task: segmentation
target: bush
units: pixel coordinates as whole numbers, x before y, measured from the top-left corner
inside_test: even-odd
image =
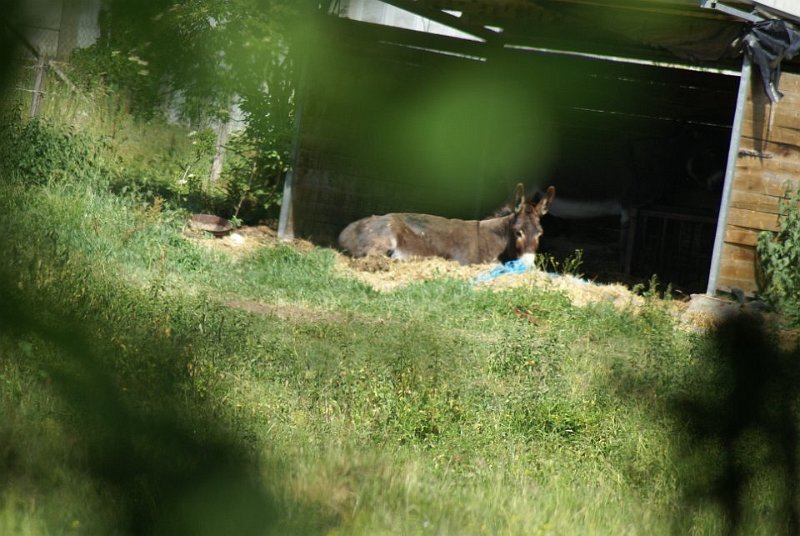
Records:
[[[0,173],[5,180],[20,180],[28,184],[45,184],[51,182],[67,181],[77,177],[87,178],[96,184],[106,184],[115,174],[109,161],[108,144],[104,139],[93,139],[70,128],[58,127],[44,120],[36,119],[26,122],[20,119],[18,110],[4,116],[0,122],[0,137],[7,141],[0,146]]]
[[[784,314],[794,324],[800,324],[800,188],[793,190],[788,187],[785,197],[779,204],[779,227],[776,232],[764,231],[758,235],[757,250],[760,272],[760,295],[768,303]]]
[[[123,3],[108,7],[101,22],[102,34],[95,45],[72,53],[70,75],[90,94],[107,90],[121,97],[126,109],[138,119],[155,122],[166,120],[196,130],[192,142],[198,158],[170,166],[171,176],[154,174],[147,156],[147,167],[137,166],[113,187],[117,190],[135,191],[150,199],[160,196],[194,212],[207,212],[249,223],[278,218],[283,186],[288,171],[294,127],[295,89],[293,59],[284,34],[283,20],[295,10],[292,3],[255,7],[244,1],[245,9],[237,2],[202,2],[171,6],[156,4],[140,9],[153,10],[152,16],[144,17],[139,8],[130,12]],[[216,148],[216,134],[208,126],[229,120],[234,101],[244,117],[245,129],[227,140],[225,164],[218,182],[206,180]],[[142,20],[148,20],[144,27],[138,27]]]
[[[259,137],[248,130],[233,137],[226,147],[228,153],[226,165],[221,182],[226,194],[227,207],[231,212],[231,216],[247,222],[251,222],[278,217],[282,198],[283,181],[288,168],[286,151],[268,149],[260,143]]]

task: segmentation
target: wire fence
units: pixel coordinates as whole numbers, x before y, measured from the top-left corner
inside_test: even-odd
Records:
[[[88,47],[95,43],[100,36],[99,18],[101,9],[101,0],[52,0],[45,9],[28,17],[28,24],[20,28],[10,27],[17,39],[20,67],[13,82],[14,105],[31,118],[54,113],[62,119],[72,122],[82,107],[84,116],[91,115],[84,110],[102,106],[100,102],[88,102],[102,96],[102,91],[89,97],[69,78],[68,60],[70,53],[76,49]],[[209,180],[214,183],[221,176],[227,143],[233,134],[245,128],[244,114],[235,102],[231,104],[229,120],[225,121],[210,121],[208,125],[216,133],[215,154]],[[170,109],[166,114],[173,122],[180,123],[179,114]],[[70,99],[64,99],[65,91],[70,94]],[[113,99],[112,94],[106,97]]]
[[[16,96],[15,101],[26,109],[30,118],[38,116],[41,112],[43,100],[47,97],[48,79],[54,77],[73,91],[78,90],[65,73],[64,63],[74,49],[92,46],[100,36],[99,18],[101,7],[101,0],[53,0],[43,5],[37,5],[25,14],[26,24],[22,27],[9,26],[9,30],[15,35],[19,45],[18,49],[20,66],[14,85]]]

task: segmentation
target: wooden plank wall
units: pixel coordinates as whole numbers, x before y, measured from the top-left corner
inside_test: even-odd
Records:
[[[788,186],[796,189],[800,184],[800,75],[783,73],[780,83],[780,90],[785,96],[778,104],[772,104],[766,96],[757,75],[752,76],[750,96],[747,101],[731,194],[718,280],[718,289],[725,291],[738,288],[752,295],[758,291],[756,245],[758,234],[765,230],[776,230],[778,225],[778,202],[784,195]]]

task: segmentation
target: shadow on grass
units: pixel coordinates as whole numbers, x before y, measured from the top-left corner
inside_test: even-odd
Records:
[[[222,423],[210,405],[196,399],[184,383],[189,379],[184,369],[193,345],[204,341],[181,341],[153,335],[123,356],[114,354],[111,345],[104,339],[115,326],[106,320],[55,320],[70,315],[66,308],[19,290],[6,276],[0,284],[0,334],[8,341],[35,341],[41,352],[9,352],[2,359],[14,360],[27,370],[41,370],[47,377],[40,396],[34,393],[34,404],[55,394],[65,409],[45,412],[68,432],[68,445],[54,445],[55,450],[65,451],[70,467],[60,466],[62,460],[45,461],[26,477],[42,495],[49,493],[54,474],[67,470],[88,477],[99,499],[100,513],[116,532],[126,534],[168,534],[172,535],[293,533],[320,520],[304,514],[307,505],[289,504],[274,497],[275,482],[267,482],[264,477],[273,468],[260,459],[241,434]],[[24,454],[0,459],[0,470],[11,474],[32,470],[23,463],[13,466]],[[1,438],[0,452],[18,452],[27,447],[24,441],[14,446],[14,434]],[[13,493],[12,481],[0,478],[0,499],[8,488]],[[301,520],[287,522],[286,508]],[[53,441],[52,437],[44,436],[33,441]],[[280,470],[275,464],[275,479],[280,479]],[[56,533],[64,528],[53,526]]]
[[[0,311],[0,325],[4,334],[18,340],[36,339],[56,349],[41,365],[55,391],[65,403],[67,413],[58,417],[77,439],[81,453],[72,460],[96,485],[116,529],[124,533],[207,534],[264,534],[276,520],[277,504],[261,480],[261,471],[254,456],[248,452],[239,439],[224,433],[222,428],[207,417],[208,410],[201,407],[189,422],[181,416],[171,371],[165,370],[159,381],[132,393],[126,392],[98,349],[106,346],[90,336],[86,326],[67,321],[57,326],[48,325],[27,313],[25,307],[4,284],[0,288],[0,301],[6,305]],[[160,346],[165,354],[179,355],[181,350],[167,343]],[[136,352],[152,352],[159,344],[144,347]]]
[[[773,534],[798,534],[800,527],[798,472],[800,377],[800,349],[782,350],[775,339],[758,319],[741,314],[724,322],[715,330],[700,356],[699,373],[703,378],[684,394],[674,397],[674,415],[687,429],[687,441],[679,450],[679,462],[685,471],[686,512],[711,503],[722,514],[724,531],[730,534],[748,532],[757,527],[770,527]]]

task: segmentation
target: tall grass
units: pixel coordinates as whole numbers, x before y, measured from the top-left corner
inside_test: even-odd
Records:
[[[199,126],[194,128],[170,118],[168,111],[144,119],[134,114],[124,93],[113,90],[93,80],[90,85],[79,82],[84,74],[70,70],[69,65],[61,65],[59,72],[66,72],[73,82],[65,83],[52,70],[47,73],[47,84],[36,120],[29,123],[19,121],[28,118],[30,107],[30,93],[25,90],[33,85],[32,79],[20,76],[12,90],[4,94],[2,123],[7,127],[11,124],[23,125],[16,132],[6,136],[3,145],[7,150],[29,151],[36,147],[45,159],[70,149],[82,152],[85,158],[75,158],[73,164],[86,167],[79,175],[85,183],[89,173],[102,174],[108,187],[121,194],[132,193],[151,200],[160,197],[173,207],[181,207],[195,211],[231,210],[225,191],[219,185],[208,182],[215,151],[215,136],[211,129]],[[60,145],[41,131],[49,128],[57,130],[63,139]],[[38,158],[19,160],[25,166],[42,167]],[[36,174],[43,181],[40,168]],[[58,167],[50,167],[51,171],[58,171]]]

